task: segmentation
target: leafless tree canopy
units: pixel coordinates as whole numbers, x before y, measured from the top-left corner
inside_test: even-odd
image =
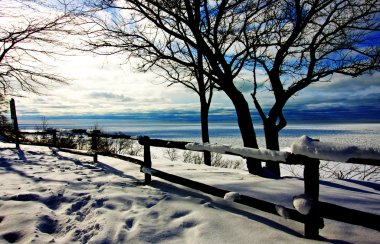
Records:
[[[44,8],[29,1],[1,1],[2,6],[0,14],[0,85],[3,94],[10,95],[18,95],[20,90],[38,93],[39,88],[47,86],[53,82],[64,83],[65,79],[53,73],[49,70],[52,66],[48,62],[54,58],[67,35],[70,31],[67,26],[74,18],[69,14],[57,12],[51,9],[49,14]]]
[[[147,0],[143,1],[92,1],[99,4],[98,7],[109,12],[111,16],[105,20],[96,22],[101,25],[101,29],[94,30],[91,34],[91,43],[94,51],[104,54],[122,52],[143,60],[139,66],[140,70],[145,71],[156,65],[164,68],[175,63],[176,67],[192,67],[194,71],[197,67],[196,59],[198,50],[201,50],[205,60],[204,73],[218,84],[223,90],[225,80],[218,77],[227,74],[233,78],[237,77],[246,64],[245,62],[249,56],[247,47],[248,37],[245,32],[253,18],[259,16],[261,12],[272,1],[192,1],[188,0],[178,1]],[[97,34],[99,38],[94,38]]]
[[[264,114],[260,106],[256,104],[263,118],[268,116],[275,121],[281,120],[282,110],[288,100],[298,92],[315,82],[330,80],[333,74],[339,74],[357,76],[370,71],[379,71],[380,67],[379,59],[380,51],[380,2],[375,0],[317,0],[307,1],[295,0],[293,1],[278,1],[263,15],[260,25],[256,26],[255,38],[251,38],[252,55],[258,68],[264,69],[268,77],[269,87],[272,91],[276,101],[268,115]]]

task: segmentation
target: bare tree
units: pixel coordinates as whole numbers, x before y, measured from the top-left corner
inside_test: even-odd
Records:
[[[200,103],[201,131],[203,144],[210,142],[209,135],[208,120],[208,116],[213,93],[214,82],[205,76],[203,71],[207,65],[200,50],[196,50],[187,44],[178,41],[172,36],[156,32],[156,36],[152,42],[154,44],[165,43],[165,50],[151,50],[152,46],[142,46],[141,43],[125,43],[132,41],[128,33],[125,33],[125,29],[131,20],[122,15],[113,15],[111,20],[92,16],[96,24],[101,27],[101,31],[97,30],[91,33],[91,37],[88,42],[88,50],[100,54],[111,54],[114,52],[124,52],[129,56],[138,57],[142,61],[136,67],[138,71],[142,72],[151,71],[164,78],[165,82],[168,86],[179,84],[193,91],[198,95]],[[205,165],[211,165],[211,154],[208,152],[204,152]],[[101,9],[117,8],[111,3],[103,3]],[[119,38],[117,42],[109,40]],[[153,33],[143,33],[148,36]],[[148,42],[146,38],[143,42]],[[160,38],[156,37],[160,34]],[[110,47],[114,48],[111,51]]]
[[[205,67],[203,56],[199,50],[195,52],[190,49],[190,47],[187,47],[187,52],[181,55],[188,55],[188,58],[195,64],[196,68],[185,66],[178,66],[178,64],[174,62],[166,60],[160,60],[154,64],[157,67],[163,72],[162,76],[169,83],[168,87],[174,84],[179,84],[194,92],[198,95],[200,104],[201,132],[203,143],[210,143],[208,116],[213,95],[214,83],[204,75],[203,71]],[[204,158],[204,163],[209,166],[211,166],[211,153],[207,151],[203,152]]]
[[[289,99],[310,85],[317,82],[329,81],[334,74],[350,75],[355,77],[370,71],[379,71],[380,66],[379,61],[380,47],[379,42],[380,18],[379,20],[380,4],[378,0],[297,0],[285,1],[280,0],[276,2],[257,19],[258,24],[254,27],[255,31],[250,30],[246,35],[250,35],[251,57],[254,61],[254,76],[260,70],[264,70],[268,78],[269,88],[274,97],[274,102],[266,113],[257,96],[258,87],[262,84],[254,77],[254,90],[252,94],[255,106],[259,113],[264,125],[265,137],[268,149],[279,150],[279,132],[287,125],[283,110]],[[280,175],[278,163],[272,163],[267,165],[273,173]]]
[[[59,54],[59,47],[61,47],[66,36],[70,32],[68,25],[74,18],[72,15],[52,9],[47,9],[30,1],[9,1],[1,0],[2,6],[0,12],[0,86],[2,90],[2,94],[9,95],[20,95],[20,91],[25,91],[38,93],[39,88],[48,86],[51,82],[65,83],[65,79],[49,71],[53,67],[47,64],[56,54]]]
[[[132,0],[119,2],[107,1],[100,1],[101,9],[110,14],[110,19],[118,22],[107,21],[99,28],[91,32],[91,39],[95,47],[107,48],[109,54],[123,52],[128,52],[131,56],[143,59],[142,68],[151,67],[162,61],[175,63],[179,67],[187,67],[202,74],[215,84],[216,88],[224,92],[231,100],[235,108],[244,146],[258,148],[254,127],[248,103],[235,84],[240,75],[242,70],[246,68],[249,52],[246,30],[252,28],[252,21],[255,17],[260,16],[262,11],[269,5],[270,1],[225,0],[217,1],[197,0],[193,1],[187,0],[180,1],[162,0],[146,0],[142,1]],[[261,174],[261,162],[257,160],[248,160],[247,164],[249,172],[256,174]],[[200,63],[188,58],[190,55],[183,55],[188,50],[193,50],[189,53],[199,53],[206,66],[199,68]],[[101,42],[96,42],[102,34],[107,37]],[[121,22],[118,16],[126,16]],[[111,50],[110,47],[117,47]],[[108,24],[112,22],[112,27]]]

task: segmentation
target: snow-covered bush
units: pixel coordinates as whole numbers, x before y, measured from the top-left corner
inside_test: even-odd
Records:
[[[184,151],[183,156],[183,162],[187,163],[198,164],[203,164],[204,160],[203,161],[203,157],[200,152]]]
[[[236,169],[242,168],[243,164],[244,164],[243,160],[236,160],[225,158],[223,158],[222,154],[216,153],[212,153],[211,156],[212,156],[211,161],[211,165],[215,167],[225,168],[229,168]]]
[[[165,154],[171,161],[175,161],[178,160],[180,155],[178,154],[178,150],[174,148],[169,148],[165,149]]]
[[[99,138],[98,141],[98,149],[97,147],[98,152],[107,153],[121,154],[122,155],[127,154],[125,155],[139,156],[142,154],[143,146],[140,145],[135,141],[127,139],[117,138],[119,139],[105,138]]]

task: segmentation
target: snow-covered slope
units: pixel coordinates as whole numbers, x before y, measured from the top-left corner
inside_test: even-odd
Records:
[[[14,150],[14,144],[0,143],[0,242],[33,243],[195,243],[312,243],[313,241],[302,239],[303,225],[290,220],[263,212],[177,185],[153,177],[153,181],[148,187],[142,184],[144,176],[138,165],[107,157],[99,157],[99,164],[93,164],[90,157],[81,156],[60,152],[56,154],[47,147],[21,146],[22,151]],[[288,207],[292,206],[293,197],[303,193],[303,182],[295,178],[272,180],[253,176],[244,171],[170,162],[166,159],[153,159],[153,167],[235,192],[275,202]],[[321,183],[321,200],[337,203],[379,214],[380,192],[372,188],[342,181],[330,181]],[[326,227],[321,232],[322,240],[328,242],[339,241],[357,243],[377,243],[379,232],[352,225],[325,220]]]

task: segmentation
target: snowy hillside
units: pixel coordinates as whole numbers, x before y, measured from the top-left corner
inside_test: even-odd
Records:
[[[259,211],[224,199],[215,197],[152,177],[153,181],[148,187],[142,184],[144,176],[137,165],[116,159],[100,156],[98,165],[91,163],[92,158],[61,152],[55,153],[47,147],[21,146],[22,151],[14,150],[14,144],[0,143],[0,242],[21,243],[307,243],[320,242],[303,239],[303,224]],[[288,177],[278,180],[272,180],[250,175],[245,171],[171,162],[166,159],[153,159],[153,167],[168,172],[235,192],[274,202],[292,208],[292,197],[303,193],[303,180]],[[373,213],[380,214],[380,194],[379,187],[366,186],[356,182],[336,181],[321,181],[320,200]],[[379,232],[358,226],[341,223],[325,219],[325,228],[320,231],[322,242],[378,243]]]

